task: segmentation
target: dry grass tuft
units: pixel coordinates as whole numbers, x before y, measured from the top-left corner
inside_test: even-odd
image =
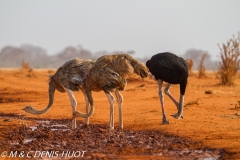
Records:
[[[28,62],[26,62],[23,60],[21,64],[20,72],[18,74],[22,74],[20,75],[24,74],[26,77],[31,78],[36,78],[37,76],[33,69],[31,68]],[[18,76],[17,74],[15,75]]]
[[[200,98],[196,98],[198,99],[191,101],[187,103],[186,103],[184,107],[191,105],[196,105],[194,104],[199,105],[198,100],[199,102]]]
[[[240,31],[237,38],[234,37],[227,42],[227,44],[222,44],[222,46],[221,48],[219,44],[220,52],[221,62],[219,62],[220,69],[219,70],[220,80],[222,85],[229,85],[233,84],[236,77],[237,72],[240,67]]]
[[[28,63],[23,60],[21,64],[21,69],[24,70],[29,70],[27,71],[31,70],[31,68],[29,64],[30,63]]]
[[[192,59],[186,59],[186,62],[188,66],[188,70],[189,74],[192,74],[192,69],[194,64]]]
[[[235,109],[238,109],[236,110],[240,109],[240,101],[237,102],[239,103],[235,105]]]
[[[234,108],[228,108],[231,110],[240,110],[240,101],[237,101],[237,105],[236,103]]]
[[[207,56],[207,53],[203,54],[198,68],[199,74],[198,78],[201,78],[206,77],[205,71],[206,69],[204,65],[204,61],[206,56]]]

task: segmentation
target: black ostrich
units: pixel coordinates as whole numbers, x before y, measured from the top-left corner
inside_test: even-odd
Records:
[[[163,82],[164,81],[168,83],[165,89],[164,90],[165,94],[169,96],[172,101],[174,102],[177,107],[178,111],[176,114],[172,115],[175,119],[183,118],[182,113],[183,115],[183,110],[184,96],[186,88],[188,76],[188,68],[185,60],[184,59],[173,54],[168,52],[163,52],[165,53],[159,53],[151,57],[151,59],[146,62],[146,66],[147,66],[149,70],[149,74],[153,76],[152,78],[156,80],[158,84],[159,88],[159,96],[161,104],[163,117],[162,122],[164,124],[169,124],[169,122],[166,118],[165,112],[164,109],[164,97],[162,92],[162,88]],[[174,97],[170,94],[169,89],[171,85],[172,84],[180,84],[180,98],[179,103],[176,101]]]

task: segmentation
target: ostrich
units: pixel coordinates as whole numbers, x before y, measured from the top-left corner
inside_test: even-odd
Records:
[[[90,60],[83,60],[76,57],[77,58],[68,61],[58,69],[54,75],[50,77],[49,84],[49,90],[48,88],[49,96],[49,100],[48,105],[45,109],[41,110],[40,111],[35,109],[31,106],[26,106],[23,110],[31,114],[39,115],[40,114],[46,113],[52,106],[54,99],[54,93],[56,88],[59,92],[67,92],[68,96],[69,96],[72,107],[72,112],[74,113],[75,109],[76,111],[77,102],[74,96],[73,91],[77,91],[81,90],[83,93],[85,97],[86,105],[86,109],[88,106],[88,100],[85,94],[85,89],[81,86],[83,85],[83,81],[85,78],[89,70],[92,66],[94,62]],[[93,109],[90,113],[86,114],[79,113],[86,118],[85,121],[87,121],[90,114],[91,116],[93,112]],[[72,128],[75,129],[76,127],[76,118],[73,118],[72,123]]]
[[[163,118],[162,119],[162,124],[169,124],[169,122],[166,117],[164,109],[164,97],[162,92],[162,88],[163,82],[164,81],[168,83],[165,89],[164,90],[165,94],[169,96],[176,106],[178,110],[178,112],[172,116],[177,119],[182,118],[183,110],[184,96],[186,88],[188,76],[188,69],[186,61],[184,59],[173,54],[168,52],[164,52],[166,53],[159,53],[151,57],[151,59],[146,62],[146,65],[149,70],[149,75],[152,75],[153,79],[157,81],[159,89],[159,96],[162,109]],[[170,89],[171,84],[180,84],[180,98],[179,102],[176,101],[174,97],[170,94],[169,87]]]
[[[97,60],[89,71],[87,76],[84,82],[85,93],[88,99],[92,110],[94,109],[93,99],[92,96],[91,91],[104,91],[107,97],[110,104],[110,116],[109,129],[112,130],[114,129],[114,98],[111,92],[115,92],[118,104],[119,116],[119,127],[123,130],[122,107],[123,97],[120,92],[124,89],[127,83],[126,81],[126,77],[131,74],[135,73],[144,78],[148,76],[148,73],[145,65],[134,59],[130,55],[126,54],[118,54],[114,55],[105,55],[97,59]],[[74,112],[75,117],[84,117],[77,111]]]

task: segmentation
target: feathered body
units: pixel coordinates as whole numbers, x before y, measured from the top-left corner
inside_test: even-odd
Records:
[[[187,83],[188,73],[188,69],[186,61],[182,58],[177,56],[174,54],[167,52],[163,52],[165,53],[159,53],[151,57],[151,59],[146,62],[146,66],[150,69],[149,70],[154,76],[156,80],[160,79],[166,82],[173,84],[180,84],[180,88],[181,94],[183,94],[184,95]]]
[[[117,54],[115,55],[105,55],[101,57],[97,60],[89,71],[86,80],[87,87],[93,91],[99,91],[103,90],[106,92],[113,92],[115,88],[116,89],[121,90],[119,91],[124,90],[125,87],[127,83],[125,78],[129,75],[135,73],[139,75],[143,78],[147,77],[147,70],[144,64],[132,58],[130,55],[126,54]]]
[[[94,62],[90,60],[83,60],[78,58],[74,58],[74,59],[68,61],[59,68],[56,72],[51,78],[54,82],[56,89],[61,92],[65,92],[64,87],[73,91],[79,91],[80,88],[82,88],[83,82],[92,66],[93,66]]]

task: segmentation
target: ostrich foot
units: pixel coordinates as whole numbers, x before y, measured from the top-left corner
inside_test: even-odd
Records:
[[[74,117],[72,120],[72,129],[76,129],[77,128],[76,125],[76,119]]]
[[[83,126],[84,128],[88,128],[89,126],[89,124],[85,124],[84,122]]]
[[[84,123],[84,125],[88,126],[89,124],[89,119],[87,118],[85,118]]]
[[[162,124],[170,124],[170,122],[165,118],[162,119]]]
[[[119,128],[122,129],[123,129],[123,124],[122,126],[120,122],[119,124]]]
[[[114,127],[110,126],[109,125],[109,130],[114,130]]]
[[[77,127],[73,125],[72,124],[72,129],[76,129]]]
[[[183,115],[179,115],[178,113],[172,115],[170,115],[176,119],[178,119],[182,118],[183,120]]]

